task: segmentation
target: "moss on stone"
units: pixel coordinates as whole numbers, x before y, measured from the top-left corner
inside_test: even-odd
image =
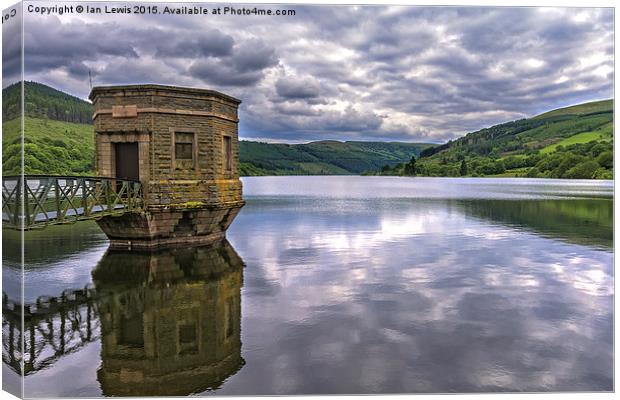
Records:
[[[196,201],[188,201],[190,202],[180,203],[174,204],[173,207],[178,208],[201,208],[206,206],[206,204],[202,202]]]

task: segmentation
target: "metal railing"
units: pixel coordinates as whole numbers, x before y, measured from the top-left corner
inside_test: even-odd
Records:
[[[142,211],[144,206],[141,183],[137,181],[99,177],[26,175],[2,177],[2,220],[3,228],[24,229],[39,228],[54,224],[72,223],[81,220],[95,219],[108,215],[118,215],[128,212]]]

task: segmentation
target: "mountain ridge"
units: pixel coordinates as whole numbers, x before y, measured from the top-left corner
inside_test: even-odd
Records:
[[[31,81],[24,81],[25,109],[25,115],[36,118],[45,118],[59,121],[75,123],[92,124],[92,104],[75,96],[66,93],[47,85]],[[8,86],[2,90],[3,102],[2,109],[3,121],[7,121],[18,117],[20,109],[21,87],[21,81]]]
[[[613,179],[613,99],[589,102],[553,110],[528,118],[508,122],[481,129],[449,142],[423,150],[416,164],[383,169],[380,174],[391,175],[457,176],[514,176],[591,179]]]

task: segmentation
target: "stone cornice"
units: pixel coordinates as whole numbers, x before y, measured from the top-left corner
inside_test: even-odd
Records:
[[[144,113],[167,114],[179,115],[188,116],[193,116],[212,117],[221,119],[226,120],[232,122],[238,123],[238,118],[234,118],[223,114],[205,111],[175,109],[151,107],[147,107],[143,108],[137,108],[136,111],[137,115]],[[100,115],[113,115],[113,109],[111,108],[109,109],[101,109],[94,112],[92,119],[94,120]],[[122,118],[133,118],[131,117],[119,117]]]
[[[128,94],[138,92],[142,95],[152,95],[154,91],[159,96],[164,94],[182,96],[214,97],[229,101],[237,105],[241,103],[240,99],[213,90],[175,86],[171,86],[154,84],[145,84],[141,85],[100,86],[92,88],[89,99],[94,101],[96,97],[100,95],[109,96],[124,96]]]

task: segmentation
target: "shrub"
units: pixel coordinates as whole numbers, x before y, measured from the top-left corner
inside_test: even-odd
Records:
[[[540,171],[537,167],[533,167],[529,169],[526,175],[527,177],[531,178],[535,178],[540,176],[541,175]]]
[[[593,176],[594,179],[613,179],[613,171],[602,168],[598,168],[595,172]]]
[[[613,166],[613,153],[610,151],[607,151],[600,153],[596,159],[596,162],[602,167],[607,169],[611,169]]]
[[[568,170],[561,176],[562,178],[581,179],[592,179],[599,166],[595,161],[586,161],[578,164]]]

